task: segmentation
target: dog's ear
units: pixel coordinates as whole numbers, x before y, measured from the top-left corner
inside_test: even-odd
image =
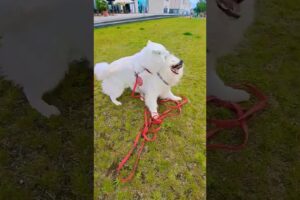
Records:
[[[152,53],[157,55],[161,55],[163,53],[159,50],[152,50]]]
[[[150,40],[148,40],[147,45],[153,44],[152,43],[152,41]]]

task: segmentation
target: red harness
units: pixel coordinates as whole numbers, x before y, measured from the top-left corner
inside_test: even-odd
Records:
[[[235,151],[240,150],[245,147],[248,141],[248,135],[249,135],[248,131],[247,120],[256,113],[260,111],[266,107],[268,98],[262,93],[254,86],[250,84],[243,84],[245,85],[233,86],[236,88],[243,88],[255,96],[259,101],[249,109],[243,108],[238,104],[229,102],[223,101],[214,97],[207,97],[207,103],[212,103],[217,106],[226,108],[231,110],[236,113],[237,118],[235,119],[222,120],[218,119],[208,119],[207,124],[213,125],[216,127],[207,131],[207,149],[222,149]],[[235,127],[239,127],[242,129],[244,138],[242,143],[238,145],[214,144],[208,144],[208,142],[218,134],[221,130],[229,128],[233,128]]]
[[[130,173],[127,177],[123,178],[119,178],[122,183],[128,182],[133,178],[138,165],[139,160],[144,147],[146,142],[152,142],[156,140],[157,136],[157,132],[161,129],[161,125],[165,118],[175,116],[180,114],[182,106],[189,102],[186,97],[182,97],[182,101],[163,100],[159,100],[159,104],[164,104],[167,108],[158,118],[154,119],[152,118],[150,113],[145,106],[144,113],[144,124],[139,133],[138,133],[130,150],[127,154],[122,160],[119,164],[117,169],[117,173],[120,174],[120,172],[132,155],[134,150],[137,149],[137,157]],[[140,95],[135,95],[135,93],[137,86],[141,86],[143,83],[141,78],[136,74],[136,79],[131,95],[134,98],[140,98]],[[168,102],[175,104],[173,106],[165,104]],[[152,134],[152,137],[147,136]],[[138,148],[138,146],[140,142],[140,147]],[[140,140],[141,138],[142,136],[142,140]]]

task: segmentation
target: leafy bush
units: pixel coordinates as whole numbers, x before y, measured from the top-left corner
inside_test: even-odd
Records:
[[[106,0],[96,0],[96,7],[99,12],[106,11],[108,8],[108,4]]]
[[[199,0],[199,1],[194,9],[195,13],[198,15],[200,14],[198,13],[206,12],[206,8],[207,10],[206,5],[206,1],[204,0]]]

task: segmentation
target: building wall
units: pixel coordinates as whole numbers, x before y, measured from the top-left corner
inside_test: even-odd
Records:
[[[190,13],[191,7],[190,0],[136,0],[136,3],[139,2],[139,5],[143,5],[143,7],[149,12],[147,13],[154,14],[172,13],[175,14],[188,14]]]
[[[191,9],[191,4],[189,0],[170,0],[170,12],[176,14],[189,14]]]
[[[170,5],[170,1],[172,0],[164,0],[164,4],[163,7],[164,13],[169,13]]]
[[[181,1],[183,0],[170,0],[170,9],[179,9],[180,7]]]
[[[134,4],[135,8],[134,12],[137,13],[138,13],[138,0],[135,0],[134,2],[135,6]]]
[[[149,13],[154,14],[162,14],[164,9],[164,4],[166,0],[149,0]]]
[[[188,11],[192,10],[191,9],[191,4],[189,0],[182,0],[182,9]]]

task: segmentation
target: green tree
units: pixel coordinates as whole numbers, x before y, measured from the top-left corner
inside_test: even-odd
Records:
[[[199,13],[204,12],[206,12],[206,1],[204,0],[199,0],[198,4],[197,2],[195,9],[194,7],[194,10],[197,15],[199,15]]]
[[[103,0],[96,0],[96,7],[99,12],[106,11],[108,9],[108,5],[107,1]]]

